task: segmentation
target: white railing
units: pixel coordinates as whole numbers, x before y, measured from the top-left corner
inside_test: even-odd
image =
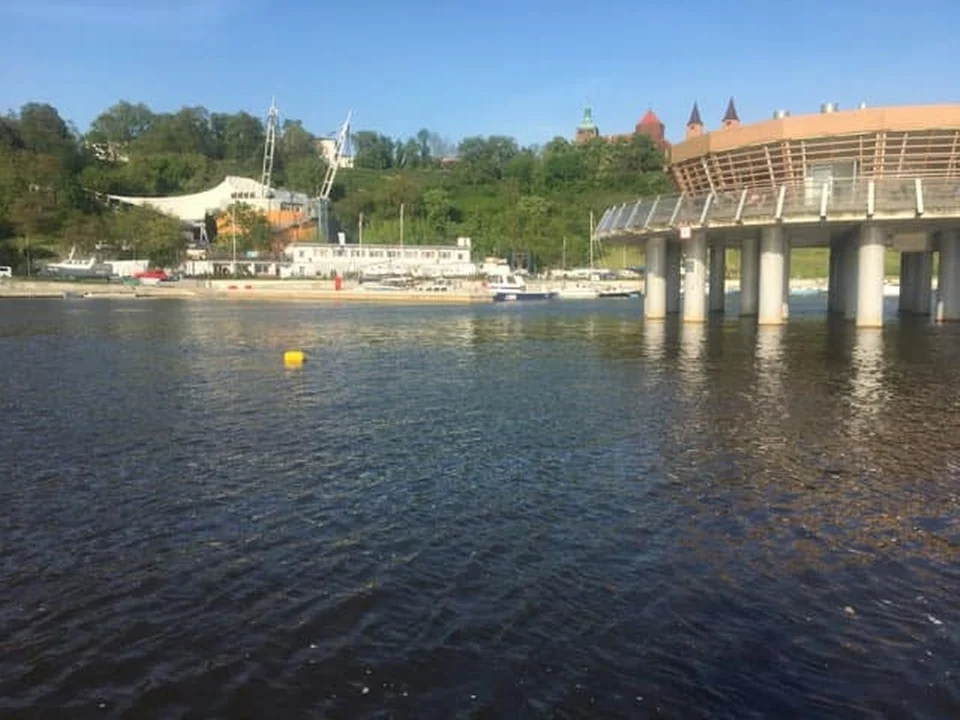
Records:
[[[692,195],[683,193],[646,198],[612,207],[605,211],[595,231],[597,238],[653,234],[674,230],[680,227],[734,227],[740,225],[764,225],[778,222],[797,223],[883,219],[942,218],[960,219],[960,179],[881,178],[877,179],[835,179],[824,182],[807,182],[799,184]]]

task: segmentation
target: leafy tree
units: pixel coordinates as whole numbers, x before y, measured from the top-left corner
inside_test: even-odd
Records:
[[[455,209],[448,192],[442,188],[431,188],[423,193],[423,203],[427,227],[437,236],[444,238],[448,232],[450,223],[454,218]]]
[[[0,148],[15,149],[22,148],[23,142],[19,130],[19,120],[15,117],[0,117]]]
[[[122,208],[111,214],[107,222],[107,236],[124,250],[136,257],[147,256],[153,265],[166,266],[176,263],[186,246],[186,239],[178,220],[145,207],[132,206]]]
[[[327,169],[327,163],[318,152],[291,160],[286,169],[286,186],[292,190],[304,193],[311,197],[318,197]]]
[[[163,114],[155,116],[148,129],[138,137],[133,147],[139,154],[168,153],[193,153],[211,156],[216,150],[216,144],[209,113],[204,107],[185,107],[173,114]]]
[[[107,230],[102,217],[97,214],[85,213],[79,210],[73,210],[66,214],[59,232],[62,247],[74,246],[81,252],[93,251],[97,244],[103,241],[107,234]]]
[[[56,228],[60,219],[57,194],[61,165],[59,158],[51,155],[21,155],[21,165],[16,169],[18,176],[15,181],[15,190],[10,209],[11,218],[22,234],[27,237],[50,234]]]
[[[354,165],[358,168],[380,170],[391,169],[394,165],[394,141],[388,137],[372,131],[360,131],[352,135],[352,143],[355,150],[354,157]]]
[[[398,168],[414,168],[423,167],[423,163],[421,155],[421,148],[417,140],[410,138],[405,141],[396,140],[394,166]]]
[[[536,195],[528,195],[520,198],[517,209],[521,227],[521,231],[530,236],[535,240],[542,240],[546,222],[551,210],[551,205],[546,198]]]
[[[221,228],[217,235],[217,243],[221,249],[232,252],[235,239],[237,255],[252,250],[270,250],[272,242],[272,231],[268,220],[262,213],[244,202],[232,204],[227,210],[223,211],[218,219],[218,227]]]
[[[432,159],[431,144],[431,132],[424,128],[418,131],[416,138],[417,151],[419,156],[419,166],[424,167],[429,165]]]
[[[56,109],[48,104],[28,103],[21,108],[18,126],[18,133],[22,144],[25,149],[39,154],[62,155],[65,150],[72,149],[74,144],[69,128]]]
[[[284,120],[281,144],[283,156],[288,163],[305,158],[317,156],[319,152],[315,137],[305,129],[301,121],[297,120]]]
[[[211,116],[211,123],[215,128],[223,117],[221,137],[217,138],[222,148],[222,158],[243,168],[257,168],[262,157],[265,141],[265,129],[263,124],[260,120],[245,112],[241,112],[231,115],[216,117],[217,123]]]
[[[155,117],[153,112],[143,103],[134,104],[122,100],[99,115],[92,123],[89,131],[86,136],[87,142],[125,148],[148,130]]]

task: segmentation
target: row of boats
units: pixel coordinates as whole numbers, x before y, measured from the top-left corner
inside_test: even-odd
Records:
[[[541,301],[556,299],[578,299],[583,300],[607,298],[627,298],[640,296],[639,290],[622,286],[596,285],[578,283],[571,285],[564,284],[559,287],[529,287],[521,274],[508,273],[498,275],[489,276],[484,289],[494,302]],[[452,292],[458,285],[444,278],[425,280],[404,276],[398,276],[361,281],[360,288],[366,292],[388,293],[395,292],[442,293]]]
[[[550,288],[532,289],[527,286],[523,277],[514,273],[493,277],[487,286],[495,302],[540,301],[555,299],[579,299],[584,300],[606,298],[622,298],[639,297],[639,290],[621,287],[599,287],[587,284],[564,285],[559,288]]]

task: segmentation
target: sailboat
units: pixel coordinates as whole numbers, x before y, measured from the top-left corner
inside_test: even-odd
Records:
[[[633,298],[640,297],[639,289],[633,288],[626,288],[619,286],[617,287],[606,287],[598,291],[598,298]],[[593,215],[591,211],[591,271],[593,268],[593,244],[594,240],[593,223]]]
[[[594,286],[579,282],[571,286],[567,286],[565,280],[563,286],[556,291],[558,299],[595,299],[599,297],[599,292]],[[589,241],[590,263],[590,279],[593,280],[593,214],[591,210],[590,217],[590,237]],[[566,237],[564,237],[563,266],[564,274],[566,270],[565,266],[566,248]]]

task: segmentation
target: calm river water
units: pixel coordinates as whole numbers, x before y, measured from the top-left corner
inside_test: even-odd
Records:
[[[442,308],[130,300],[3,301],[0,317],[0,717],[520,717],[821,718],[960,717],[960,328],[892,319],[882,334],[826,321],[820,301],[796,301],[788,328],[759,330],[734,318],[701,326],[642,324],[637,300]],[[281,352],[303,346],[310,360],[300,371],[283,369]]]

